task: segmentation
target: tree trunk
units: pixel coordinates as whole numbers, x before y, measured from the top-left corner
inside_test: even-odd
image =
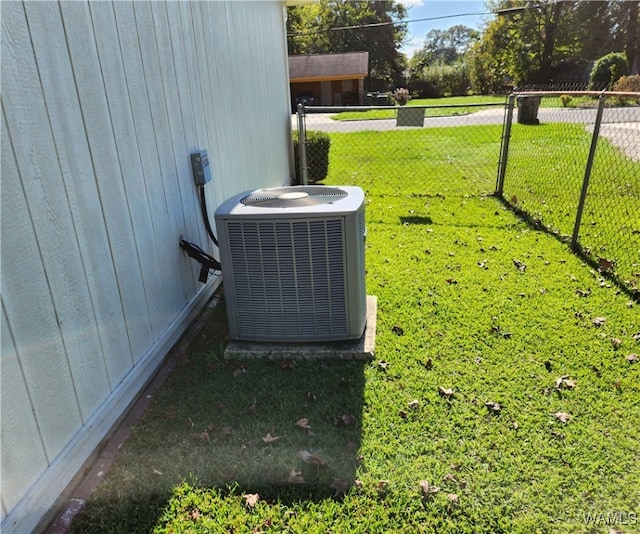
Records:
[[[552,7],[551,13],[546,15],[545,19],[543,41],[543,48],[540,66],[540,79],[545,81],[546,83],[550,82],[550,77],[553,55],[555,47],[556,34],[558,23],[560,19],[562,8],[562,3],[556,2]]]
[[[630,74],[640,74],[640,30],[638,20],[639,19],[640,1],[627,1],[629,18],[627,27],[625,51],[629,67]]]

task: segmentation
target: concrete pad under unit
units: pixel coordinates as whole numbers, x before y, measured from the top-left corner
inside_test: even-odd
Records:
[[[224,354],[224,359],[284,359],[288,358],[302,360],[329,359],[352,359],[361,360],[372,359],[374,355],[376,327],[377,305],[377,297],[368,295],[366,299],[366,324],[364,332],[360,339],[347,341],[290,343],[232,341],[226,348]]]

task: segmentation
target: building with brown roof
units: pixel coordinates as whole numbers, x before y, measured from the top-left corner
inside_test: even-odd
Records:
[[[368,52],[352,52],[333,54],[316,54],[293,56],[289,56],[289,75],[291,98],[294,109],[300,101],[308,105],[358,105],[363,103],[364,79],[368,74],[368,64],[369,56]]]

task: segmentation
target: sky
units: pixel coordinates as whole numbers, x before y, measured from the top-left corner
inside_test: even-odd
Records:
[[[400,50],[410,58],[415,50],[422,48],[427,33],[433,29],[445,30],[455,25],[461,24],[479,30],[485,18],[493,18],[489,15],[472,15],[451,17],[454,15],[480,13],[486,12],[483,0],[400,0],[408,10],[407,21],[429,18],[435,20],[429,20],[417,22],[411,22],[407,25],[408,31],[407,42]]]

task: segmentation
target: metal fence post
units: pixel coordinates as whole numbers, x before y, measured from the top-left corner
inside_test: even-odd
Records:
[[[581,193],[577,210],[571,245],[574,249],[577,247],[579,232],[590,178],[597,145],[604,107],[607,97],[602,93],[599,98],[597,111],[592,138],[583,181]]]
[[[506,113],[506,117],[503,129],[503,136],[501,146],[498,174],[496,186],[496,195],[502,198],[509,147],[509,142],[511,135],[511,129],[514,105],[516,98],[516,94],[511,94],[508,100],[508,104]]]
[[[298,127],[298,139],[299,161],[300,180],[302,185],[307,185],[308,181],[307,171],[306,148],[306,138],[305,115],[304,105],[300,103],[297,107]]]

